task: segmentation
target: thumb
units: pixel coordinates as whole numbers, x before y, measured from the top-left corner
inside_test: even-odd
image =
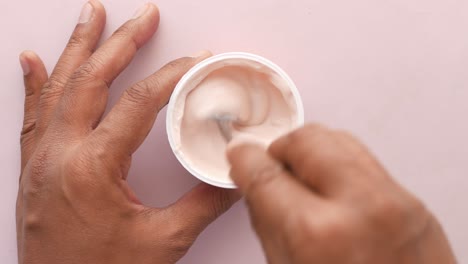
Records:
[[[211,223],[230,208],[235,203],[242,197],[237,190],[229,189],[224,189],[208,185],[209,184],[201,183],[195,187],[183,196],[175,203],[166,209],[173,220],[180,221],[179,225],[185,228],[182,228],[196,237]]]

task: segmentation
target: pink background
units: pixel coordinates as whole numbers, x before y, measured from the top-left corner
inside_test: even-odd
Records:
[[[155,38],[141,51],[127,71],[113,85],[111,103],[115,101],[124,88],[152,72],[169,60],[207,48],[216,53],[228,51],[246,51],[260,54],[274,61],[284,68],[296,83],[303,97],[307,120],[322,122],[334,127],[349,129],[366,142],[401,183],[422,198],[444,225],[461,263],[468,261],[468,209],[468,117],[468,2],[464,0],[242,0],[233,1],[200,0],[195,1],[159,0],[162,15],[160,29]],[[1,62],[0,114],[2,127],[0,134],[2,181],[0,185],[0,261],[13,264],[16,260],[14,213],[19,167],[19,133],[21,124],[23,92],[21,71],[16,57],[23,49],[33,49],[41,55],[50,71],[53,67],[73,28],[83,1],[61,0],[2,0],[0,4]],[[169,204],[195,184],[196,180],[183,170],[170,151],[165,132],[163,113],[145,143],[136,154],[129,181],[144,202],[155,206]],[[181,263],[265,263],[259,244],[250,228],[246,211],[242,204],[238,204],[205,231]],[[103,0],[108,12],[106,37],[132,14],[143,1]]]

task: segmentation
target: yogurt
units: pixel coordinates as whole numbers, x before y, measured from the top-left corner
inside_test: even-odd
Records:
[[[230,167],[225,154],[228,144],[234,144],[242,142],[249,142],[268,146],[272,141],[296,128],[304,123],[302,102],[294,84],[288,76],[277,66],[271,62],[259,56],[246,53],[225,53],[206,59],[195,66],[180,80],[171,97],[167,113],[167,130],[170,144],[174,153],[183,166],[196,177],[205,182],[219,187],[230,188],[236,188],[229,176]],[[218,116],[229,116],[234,118],[232,125],[232,139],[229,143],[221,132],[217,123]]]

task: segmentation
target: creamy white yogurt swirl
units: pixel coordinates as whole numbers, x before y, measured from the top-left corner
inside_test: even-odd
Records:
[[[201,176],[221,184],[214,184],[223,187],[234,187],[229,176],[229,166],[225,155],[227,143],[216,122],[216,117],[228,115],[234,118],[232,134],[232,143],[247,141],[267,146],[274,140],[303,123],[302,107],[293,83],[279,68],[275,69],[255,59],[237,58],[217,59],[213,57],[202,63],[200,67],[192,69],[181,81],[177,87],[171,100],[168,115],[168,132],[174,152],[183,165],[197,177]]]

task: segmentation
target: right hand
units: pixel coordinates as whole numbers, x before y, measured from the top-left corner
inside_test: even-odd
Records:
[[[421,202],[394,181],[364,146],[346,132],[333,131],[317,125],[309,125],[281,138],[272,144],[267,151],[260,147],[251,145],[243,145],[234,147],[228,151],[229,160],[232,165],[231,176],[245,196],[250,212],[253,226],[260,238],[269,263],[325,263],[332,264],[375,263],[448,264],[456,262],[447,240],[439,224]]]

